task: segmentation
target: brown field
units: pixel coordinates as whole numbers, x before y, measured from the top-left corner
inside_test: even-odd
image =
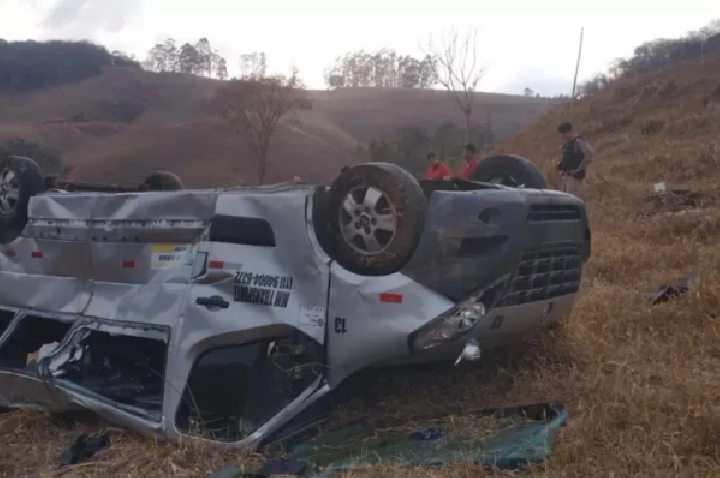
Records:
[[[239,179],[251,184],[257,180],[257,164],[241,140],[226,124],[207,115],[206,103],[220,83],[216,81],[187,75],[153,73],[117,68],[85,81],[36,92],[0,97],[0,139],[19,135],[63,152],[64,164],[78,166],[76,180],[137,184],[153,170],[171,170],[180,175],[187,187],[206,187],[236,183]],[[285,122],[273,140],[267,168],[267,182],[286,181],[297,175],[310,181],[328,182],[334,178],[341,166],[365,159],[358,151],[358,145],[391,133],[396,127],[421,126],[432,136],[440,124],[450,119],[462,125],[463,119],[452,95],[443,91],[380,89],[369,89],[334,91],[312,91],[313,111],[299,114],[296,121]],[[474,120],[483,123],[489,119],[498,138],[504,140],[557,104],[558,100],[480,93],[477,101],[484,112]],[[129,110],[141,113],[130,122],[119,122]]]
[[[419,409],[445,410],[456,415],[461,407],[503,406],[550,400],[564,401],[569,407],[570,424],[559,436],[554,454],[545,467],[529,471],[537,477],[720,477],[720,260],[720,148],[720,56],[714,56],[652,76],[616,83],[593,97],[553,110],[503,145],[502,150],[529,156],[550,173],[560,147],[554,130],[559,122],[570,118],[599,151],[584,188],[593,232],[593,252],[576,309],[557,330],[490,353],[479,363],[453,369],[450,365],[386,371],[379,390],[384,414],[404,415]],[[238,456],[189,444],[161,445],[150,439],[120,433],[106,455],[94,462],[70,468],[62,476],[203,476],[227,460],[254,464],[259,457]],[[0,474],[10,476],[56,463],[58,452],[83,428],[54,424],[37,413],[18,412],[0,417],[0,429],[6,444],[0,455]],[[647,199],[657,181],[667,181],[672,188],[688,188],[706,193],[707,203],[682,214],[652,209]],[[380,467],[350,476],[423,477],[499,476],[504,473],[466,465],[434,470]],[[640,296],[645,288],[692,273],[698,274],[689,294],[653,307]],[[665,122],[658,132],[647,134],[650,121]]]

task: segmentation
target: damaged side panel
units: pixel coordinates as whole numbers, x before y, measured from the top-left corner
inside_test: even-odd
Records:
[[[19,313],[11,324],[9,332],[0,345],[0,402],[4,407],[36,408],[52,411],[65,411],[75,408],[89,409],[113,421],[122,423],[134,429],[162,432],[162,410],[170,331],[168,327],[149,326],[142,324],[121,323],[98,320],[82,321],[72,324],[59,317],[47,317]]]
[[[42,378],[39,369],[39,359],[46,355],[63,341],[72,327],[71,320],[57,320],[28,314],[22,311],[10,309],[0,309],[0,326],[4,328],[0,340],[0,406],[12,408],[35,408],[52,411],[64,411],[74,408],[72,403],[64,393]]]
[[[321,257],[308,236],[297,233],[306,230],[307,199],[299,200],[298,194],[281,193],[270,195],[247,195],[240,204],[232,194],[222,194],[218,199],[216,215],[212,219],[207,240],[200,243],[196,260],[204,260],[206,265],[193,280],[185,313],[181,321],[173,355],[180,359],[173,368],[166,412],[175,422],[167,427],[169,433],[200,435],[212,440],[238,443],[255,441],[258,434],[269,421],[289,419],[300,410],[299,404],[318,388],[323,370],[325,329],[329,267],[325,258]]]
[[[0,272],[0,406],[60,411],[81,407],[135,430],[175,437],[186,434],[237,445],[253,445],[267,431],[288,421],[327,390],[323,385],[330,261],[319,252],[310,234],[301,234],[310,227],[311,189],[265,194],[261,192],[226,193],[210,191],[185,191],[176,193],[45,195],[32,198],[28,225],[22,236],[1,251]]]
[[[112,421],[124,423],[131,428],[156,432],[162,432],[162,411],[164,394],[166,387],[166,373],[169,347],[170,331],[167,327],[130,323],[121,324],[102,321],[94,321],[86,324],[79,324],[71,333],[68,341],[45,358],[40,367],[41,375],[66,394],[73,403],[94,411]]]

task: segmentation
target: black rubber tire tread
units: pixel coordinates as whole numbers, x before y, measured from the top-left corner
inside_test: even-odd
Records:
[[[424,228],[427,210],[427,202],[424,192],[414,177],[401,167],[390,163],[366,163],[354,166],[337,177],[333,182],[328,192],[326,208],[330,257],[347,270],[362,276],[384,276],[400,271],[410,260],[417,247]],[[348,193],[358,187],[373,187],[384,193],[388,198],[397,215],[397,224],[394,238],[385,250],[376,254],[363,254],[356,251],[344,240],[341,231],[340,210],[344,199]]]
[[[313,227],[318,243],[325,253],[330,257],[334,256],[333,242],[330,236],[327,209],[328,188],[324,186],[317,186],[313,196],[313,204],[312,217]]]
[[[139,189],[143,191],[171,191],[184,189],[184,185],[178,175],[168,171],[156,171],[145,178]]]
[[[516,183],[525,185],[524,188],[541,189],[547,189],[547,183],[544,174],[536,165],[526,158],[517,155],[507,154],[501,154],[488,157],[480,161],[470,174],[469,179],[473,181],[486,182],[499,177],[512,177]]]
[[[0,162],[0,171],[2,171],[7,167],[15,173],[18,179],[19,185],[19,200],[17,205],[13,212],[9,214],[0,213],[0,244],[6,244],[11,242],[20,236],[27,223],[28,217],[28,205],[31,197],[43,193],[45,190],[44,178],[42,170],[35,161],[30,158],[15,156],[11,156]]]

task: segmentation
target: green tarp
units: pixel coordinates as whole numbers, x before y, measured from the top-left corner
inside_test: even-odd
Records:
[[[554,437],[567,421],[567,412],[564,406],[559,404],[541,404],[507,409],[482,410],[471,414],[463,413],[463,417],[437,417],[415,421],[413,425],[364,420],[326,430],[317,429],[314,437],[297,440],[290,446],[288,458],[308,463],[309,468],[343,470],[363,467],[379,463],[433,466],[452,463],[482,463],[503,468],[516,468],[522,464],[542,462],[551,454]]]

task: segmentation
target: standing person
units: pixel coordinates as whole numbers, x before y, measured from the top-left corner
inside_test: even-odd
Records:
[[[424,179],[435,180],[443,180],[450,179],[451,175],[449,168],[442,162],[438,158],[436,152],[429,152],[427,155],[428,166],[427,167],[424,175]]]
[[[464,161],[459,176],[463,179],[469,179],[471,173],[474,168],[478,165],[480,161],[477,155],[477,149],[473,143],[468,143],[463,147],[462,157]]]
[[[564,141],[561,149],[562,153],[561,161],[557,164],[557,169],[561,177],[561,190],[565,192],[579,197],[582,182],[586,175],[588,165],[592,162],[594,155],[594,151],[590,144],[574,133],[571,122],[563,122],[558,126],[557,131],[561,134]]]

